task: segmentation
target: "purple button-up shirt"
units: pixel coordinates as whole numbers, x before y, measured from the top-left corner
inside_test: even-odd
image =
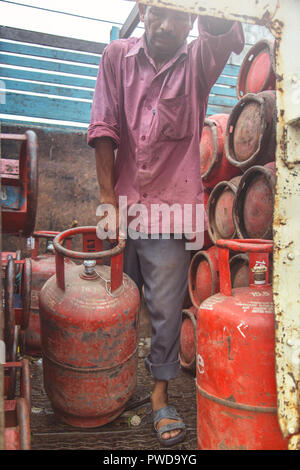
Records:
[[[222,35],[214,36],[205,31],[198,17],[199,37],[189,44],[185,43],[176,53],[173,58],[158,71],[148,53],[145,37],[116,40],[107,46],[103,53],[97,79],[88,134],[88,144],[93,147],[95,138],[104,137],[112,138],[117,148],[115,164],[115,197],[126,196],[129,207],[135,204],[142,204],[148,209],[148,220],[144,220],[143,230],[157,233],[157,221],[151,215],[151,206],[159,204],[178,205],[182,208],[191,206],[194,218],[196,204],[203,204],[203,188],[200,172],[200,141],[210,90],[222,71],[232,51],[240,54],[244,45],[244,35],[240,23],[234,23],[229,32]],[[171,231],[181,231],[177,228],[171,227]],[[160,222],[159,231],[164,232]]]

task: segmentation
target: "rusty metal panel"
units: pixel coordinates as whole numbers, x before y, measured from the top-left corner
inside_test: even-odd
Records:
[[[288,436],[299,432],[300,428],[299,402],[300,358],[300,267],[299,263],[300,255],[300,220],[299,216],[300,198],[300,122],[299,118],[300,60],[292,60],[291,50],[299,50],[300,45],[299,28],[300,3],[296,0],[280,1],[280,8],[277,14],[278,21],[275,33],[278,44],[276,61],[277,69],[277,115],[278,119],[277,130],[277,150],[276,155],[277,179],[273,227],[275,244],[274,257],[274,271],[273,292],[276,320],[276,353],[278,408],[280,425],[284,435]],[[297,440],[297,435],[291,439],[290,446],[296,448],[294,444]]]
[[[274,18],[280,4],[280,0],[260,0],[255,2],[251,2],[251,8],[248,0],[143,0],[143,3],[156,6],[172,8],[198,14],[213,16],[235,20],[247,23],[268,25]]]
[[[284,438],[293,435],[290,440],[290,449],[299,448],[300,415],[299,410],[300,350],[300,317],[299,313],[300,301],[300,219],[299,215],[300,199],[300,82],[300,59],[296,60],[291,51],[298,51],[300,47],[299,22],[300,12],[300,0],[262,0],[251,3],[251,10],[248,0],[142,0],[148,4],[174,8],[199,14],[215,16],[248,23],[263,24],[268,27],[277,40],[276,66],[277,76],[277,138],[276,161],[277,178],[273,224],[274,240],[274,266],[273,297],[275,310],[276,360],[276,370],[279,422]]]

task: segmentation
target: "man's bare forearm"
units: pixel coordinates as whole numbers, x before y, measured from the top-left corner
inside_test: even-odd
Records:
[[[98,181],[100,192],[100,203],[103,204],[108,203],[116,205],[116,200],[114,188],[114,146],[113,141],[109,138],[100,138],[95,140],[95,152],[96,168]]]

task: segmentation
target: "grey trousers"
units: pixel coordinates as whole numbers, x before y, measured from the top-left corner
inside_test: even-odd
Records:
[[[157,239],[127,239],[124,257],[124,271],[134,280],[141,292],[143,284],[146,304],[150,317],[152,332],[150,354],[145,360],[145,367],[155,379],[167,381],[177,376],[180,366],[180,362],[178,357],[180,341],[180,335],[182,319],[182,307],[187,288],[188,271],[190,260],[190,251],[185,250],[186,239],[163,239]]]

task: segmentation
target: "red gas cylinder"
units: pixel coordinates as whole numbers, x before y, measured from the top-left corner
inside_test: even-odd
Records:
[[[194,307],[199,308],[200,304],[208,297],[219,291],[219,276],[218,253],[217,247],[213,246],[206,250],[198,251],[193,257],[189,268],[188,279],[188,286],[191,300]]]
[[[55,274],[56,270],[54,251],[53,240],[60,232],[46,231],[37,231],[32,234],[32,238],[34,243],[32,250],[31,260],[32,264],[32,278],[31,301],[30,315],[28,328],[25,330],[24,345],[26,354],[33,356],[41,356],[40,331],[39,304],[39,293],[44,284],[49,278]],[[39,254],[39,239],[46,239],[47,241],[45,253]],[[66,264],[67,268],[70,264],[74,264],[70,259],[66,259]],[[70,248],[68,244],[72,241],[67,239],[67,247]]]
[[[96,227],[80,227],[64,231],[53,240],[56,253],[56,275],[51,277],[42,288],[39,302],[41,326],[41,342],[42,346],[44,383],[45,389],[57,417],[69,424],[81,427],[92,427],[101,426],[111,421],[121,414],[127,402],[133,393],[136,384],[137,368],[139,309],[140,298],[138,289],[135,284],[123,271],[123,251],[126,243],[121,240],[117,246],[108,251],[88,252],[77,252],[66,249],[61,245],[64,239],[77,234],[81,234],[93,241],[97,240]],[[64,270],[64,257],[85,260],[83,265],[74,265]],[[111,257],[111,267],[104,265],[96,265],[95,260],[100,260],[106,257]]]
[[[237,234],[239,238],[258,238],[267,239],[273,237],[272,228],[274,203],[275,197],[276,173],[275,163],[271,162],[264,166],[253,166],[246,171],[240,181],[235,197],[233,208],[233,219]]]
[[[241,176],[237,176],[229,181],[223,181],[217,184],[210,194],[207,206],[208,222],[208,232],[211,240],[215,243],[219,239],[227,239],[234,238],[236,231],[233,220],[232,211],[234,199]]]
[[[266,91],[256,94],[249,93],[236,104],[229,117],[226,132],[225,146],[226,156],[230,163],[244,171],[254,165],[262,165],[275,160],[276,138],[276,125],[277,121],[276,112],[276,96],[275,91]]]
[[[0,134],[1,141],[12,140],[20,144],[19,159],[1,159],[1,189],[3,194],[1,199],[2,217],[2,231],[5,233],[28,236],[33,232],[35,224],[37,209],[38,181],[37,137],[33,131],[28,131],[23,134]]]
[[[276,86],[275,63],[275,49],[274,51],[275,41],[263,39],[250,48],[244,59],[240,68],[237,84],[237,94],[238,100],[249,93],[258,93],[267,90],[275,90]]]
[[[182,322],[180,340],[180,347],[179,356],[180,362],[182,367],[195,373],[196,344],[196,317],[197,309],[193,306],[188,309],[182,309]]]
[[[226,157],[225,152],[225,140],[227,124],[229,116],[228,114],[217,114],[205,119],[200,144],[200,158],[201,174],[203,183],[206,188],[213,188],[219,181],[228,180],[241,173],[239,169],[231,164]]]
[[[198,311],[197,319],[197,426],[198,448],[206,450],[233,449],[256,450],[278,450],[287,449],[288,440],[283,439],[277,419],[277,396],[275,370],[275,349],[274,318],[272,288],[268,281],[268,261],[273,245],[271,241],[253,240],[220,240],[216,243],[219,248],[220,282],[220,292],[204,301]],[[229,250],[249,253],[249,287],[245,287],[232,289],[230,278],[229,259]]]

